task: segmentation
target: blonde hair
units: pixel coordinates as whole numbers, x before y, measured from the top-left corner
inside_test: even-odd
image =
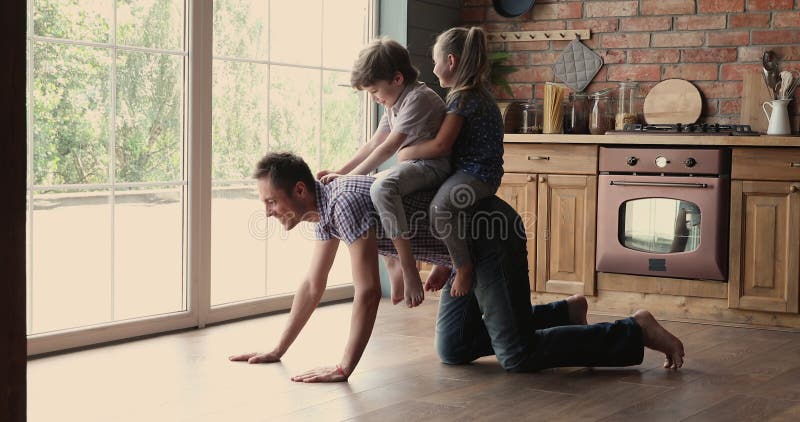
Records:
[[[373,41],[360,52],[351,72],[351,87],[360,90],[373,85],[379,81],[392,81],[396,72],[400,72],[403,76],[405,85],[409,85],[417,80],[419,72],[412,64],[408,50],[397,42],[387,37],[381,37]]]
[[[446,58],[450,53],[458,59],[455,72],[453,85],[447,95],[448,102],[457,94],[464,91],[474,91],[491,99],[489,76],[489,64],[487,50],[487,37],[485,31],[479,27],[464,28],[456,27],[448,30],[439,35],[434,46],[434,54],[439,54],[441,58]]]

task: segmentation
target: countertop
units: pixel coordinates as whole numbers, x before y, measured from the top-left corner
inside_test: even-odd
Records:
[[[572,144],[619,144],[642,145],[706,145],[752,147],[800,147],[800,136],[778,136],[774,135],[746,136],[681,135],[621,134],[593,135],[539,134],[510,134],[506,133],[504,143],[537,143]]]

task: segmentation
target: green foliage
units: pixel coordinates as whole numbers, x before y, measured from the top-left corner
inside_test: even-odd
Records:
[[[510,85],[507,79],[508,75],[518,70],[517,68],[503,64],[510,56],[509,52],[502,51],[490,52],[488,56],[490,67],[490,82],[494,85],[502,88],[509,96],[513,95]]]
[[[32,42],[33,168],[35,185],[88,184],[109,183],[112,169],[117,183],[183,180],[186,145],[186,56],[182,54],[183,13],[181,0],[157,0],[148,2],[118,0],[117,40],[122,45],[172,50],[167,53],[146,52],[102,46],[81,46],[40,41]],[[363,140],[361,135],[362,101],[347,85],[348,72],[294,68],[258,63],[214,59],[212,80],[212,179],[249,179],[254,165],[267,150],[290,150],[302,154],[313,167],[333,168],[347,161]],[[103,0],[35,0],[34,34],[70,40],[110,43],[113,13],[105,9],[114,3]],[[216,1],[215,6],[215,55],[265,60],[267,23],[263,15],[248,9],[260,2]]]

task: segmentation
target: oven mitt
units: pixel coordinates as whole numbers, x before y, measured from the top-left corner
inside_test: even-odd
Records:
[[[574,91],[579,92],[583,91],[591,81],[603,65],[603,61],[601,57],[583,44],[578,38],[571,41],[553,65],[553,69],[555,76],[562,81]]]

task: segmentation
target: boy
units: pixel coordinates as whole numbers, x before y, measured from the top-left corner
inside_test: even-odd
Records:
[[[385,112],[373,137],[357,151],[356,155],[337,171],[321,171],[317,175],[321,182],[327,184],[341,175],[364,175],[374,170],[402,148],[427,140],[435,138],[445,114],[445,103],[435,92],[417,80],[419,72],[411,63],[407,48],[388,38],[381,38],[372,42],[360,52],[351,74],[351,87],[368,92],[376,102],[384,106]],[[380,216],[385,232],[392,241],[398,253],[399,262],[388,257],[385,261],[390,274],[392,303],[396,304],[404,299],[407,307],[414,307],[420,304],[424,298],[421,281],[410,246],[407,220],[402,206],[402,197],[413,192],[437,188],[450,174],[450,162],[449,155],[432,159],[404,161],[379,174],[370,191],[373,203]]]

